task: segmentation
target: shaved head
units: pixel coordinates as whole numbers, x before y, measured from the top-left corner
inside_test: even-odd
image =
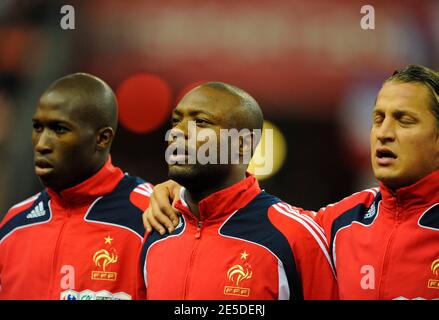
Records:
[[[42,96],[57,94],[69,95],[69,100],[75,111],[82,120],[96,129],[107,127],[111,127],[115,132],[117,128],[117,101],[112,89],[102,80],[95,76],[85,73],[74,73],[61,78],[52,83]]]
[[[186,187],[197,198],[202,198],[216,190],[220,190],[245,178],[249,160],[260,140],[263,126],[263,114],[256,100],[245,91],[235,86],[221,82],[207,82],[193,89],[184,96],[173,111],[172,120],[172,130],[181,132],[177,138],[169,140],[170,145],[184,145],[184,155],[171,154],[170,159],[180,159],[185,160],[189,159],[189,154],[208,149],[205,154],[213,161],[198,161],[191,163],[184,161],[177,163],[173,162],[169,163],[169,177]],[[191,128],[195,128],[195,134],[201,134],[202,139],[196,139],[195,144],[189,142]]]
[[[58,191],[74,186],[95,174],[108,160],[111,146],[117,126],[117,101],[111,88],[102,80],[92,75],[84,73],[75,73],[61,78],[52,83],[39,99],[32,121],[33,125],[32,139],[34,151],[35,172],[44,185]]]
[[[209,88],[223,92],[231,96],[236,98],[239,102],[230,118],[230,128],[235,128],[239,130],[245,128],[252,130],[255,129],[262,129],[263,123],[263,115],[258,103],[252,96],[245,91],[235,86],[221,82],[208,82],[201,85],[197,88]]]

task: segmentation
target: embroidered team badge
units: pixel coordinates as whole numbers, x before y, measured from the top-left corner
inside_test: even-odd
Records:
[[[439,289],[439,259],[435,259],[437,260],[434,260],[431,266],[431,268],[432,272],[436,279],[429,279],[428,284],[428,288],[430,288]]]
[[[115,248],[111,246],[113,239],[108,235],[105,239],[104,237],[105,243],[103,244],[109,244],[111,247],[107,249],[103,248],[95,252],[93,256],[93,261],[95,265],[98,270],[92,271],[91,280],[97,280],[116,281],[117,277],[117,273],[108,271],[110,265],[114,264],[118,261],[118,257],[117,252]]]
[[[246,251],[240,252],[241,260],[245,260],[243,264],[236,264],[229,268],[227,272],[227,278],[230,283],[234,285],[230,286],[224,286],[224,294],[227,295],[236,296],[249,297],[250,293],[250,288],[244,287],[240,284],[245,280],[251,280],[253,273],[251,266],[248,262],[247,259],[249,255]]]

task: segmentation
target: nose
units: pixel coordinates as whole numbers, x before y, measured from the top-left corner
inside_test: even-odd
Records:
[[[188,139],[190,129],[191,130],[196,129],[195,127],[195,123],[191,123],[194,121],[189,121],[185,119],[184,119],[178,123],[172,130],[175,130],[176,134],[175,136],[179,137],[180,138],[185,137],[183,138]]]
[[[34,151],[40,154],[46,154],[52,152],[52,150],[51,139],[50,134],[47,129],[43,129],[42,132],[38,133],[34,133]]]
[[[392,119],[387,117],[377,129],[376,134],[377,139],[382,143],[393,141],[395,140],[395,134],[394,121],[392,121]]]

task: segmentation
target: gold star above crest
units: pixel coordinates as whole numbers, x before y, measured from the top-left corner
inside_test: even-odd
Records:
[[[112,244],[110,243],[114,240],[109,236],[108,236],[104,238],[105,242],[105,244]]]
[[[246,260],[248,255],[250,255],[245,251],[243,252],[241,252],[241,259]]]

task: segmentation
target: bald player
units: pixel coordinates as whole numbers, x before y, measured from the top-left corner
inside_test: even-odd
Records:
[[[252,153],[256,144],[252,139],[259,139],[256,130],[262,130],[263,116],[257,103],[249,94],[238,88],[224,83],[210,82],[197,87],[184,96],[173,111],[171,137],[169,147],[180,146],[184,152],[168,154],[169,176],[182,185],[180,199],[174,205],[182,214],[178,225],[171,234],[162,235],[154,231],[146,237],[141,253],[141,271],[147,291],[146,299],[275,299],[337,299],[337,289],[325,238],[320,228],[310,219],[301,216],[285,202],[261,190],[254,176],[246,172],[248,165],[244,160],[247,153]],[[215,161],[202,163],[198,150],[206,150],[210,159],[219,158],[222,152],[233,150],[235,146],[238,154],[230,155],[228,164]],[[244,130],[241,136],[221,136],[222,131],[231,129]],[[199,138],[193,146],[189,140],[194,132]],[[193,164],[189,161],[190,155],[196,153],[197,157]],[[234,155],[238,159],[237,163],[230,163]],[[203,148],[206,144],[210,144],[210,148]]]
[[[45,188],[41,192],[11,208],[0,225],[0,299],[80,299],[85,300],[132,299],[139,290],[136,286],[137,256],[145,232],[141,216],[149,201],[151,185],[140,179],[125,174],[111,163],[110,149],[117,127],[117,103],[113,92],[107,84],[97,77],[83,73],[75,73],[55,81],[40,97],[33,119],[32,144],[33,142],[35,172]]]

